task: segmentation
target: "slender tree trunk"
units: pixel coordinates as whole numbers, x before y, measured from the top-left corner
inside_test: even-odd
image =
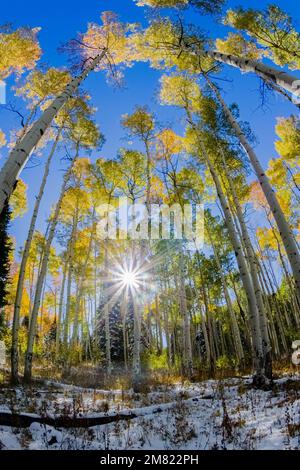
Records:
[[[223,99],[217,88],[206,75],[205,77],[209,85],[216,95],[228,119],[236,133],[239,140],[246,152],[254,169],[263,192],[269,204],[272,213],[276,222],[292,269],[298,295],[300,296],[300,254],[292,231],[283,213],[274,191],[270,184],[269,180],[262,167],[254,151],[248,142],[238,123]]]
[[[201,267],[200,266],[201,289],[205,310],[205,321],[204,323],[206,331],[207,339],[207,343],[209,350],[209,361],[208,363],[211,373],[215,373],[216,363],[216,352],[214,343],[212,335],[211,324],[211,318],[209,306],[209,301],[207,293],[206,285],[205,284],[204,277],[201,271]]]
[[[200,141],[203,156],[207,164],[216,187],[217,193],[221,204],[229,234],[235,253],[241,277],[247,298],[253,345],[253,354],[255,374],[254,381],[257,385],[264,384],[265,380],[264,361],[263,357],[262,340],[260,326],[259,316],[256,301],[255,293],[250,275],[248,271],[241,244],[236,234],[233,219],[220,182],[211,160],[202,141]]]
[[[145,290],[145,281],[142,281],[137,294],[136,299],[133,299],[134,315],[134,334],[133,357],[133,386],[134,390],[138,392],[140,390],[142,378],[141,375],[142,371],[141,366],[141,342],[142,324],[144,312],[145,300],[146,293]],[[139,246],[139,254],[140,260],[144,261],[147,255],[147,251],[149,248],[149,244],[147,240],[142,240]],[[147,207],[149,207],[148,201],[146,201]]]
[[[211,357],[211,350],[208,335],[206,320],[207,320],[206,315],[203,314],[202,309],[201,310],[201,328],[203,333],[205,346],[206,352],[206,362],[208,367],[211,368],[213,367],[214,369],[214,363]]]
[[[158,296],[156,296],[155,299],[155,306],[156,316],[158,335],[158,353],[161,354],[162,354],[163,348],[163,342],[162,327],[161,323],[160,306],[158,298]]]
[[[32,241],[34,234],[36,223],[41,201],[43,196],[49,172],[51,162],[59,141],[62,129],[61,127],[58,132],[47,160],[38,196],[37,196],[31,220],[28,233],[23,252],[19,273],[14,309],[12,333],[11,365],[11,380],[15,385],[18,381],[18,365],[19,361],[18,352],[18,343],[20,320],[20,314],[26,269],[30,251]]]
[[[282,315],[279,309],[273,287],[268,271],[263,261],[260,265],[260,271],[263,282],[267,295],[267,299],[271,313],[274,310],[276,323],[278,327],[282,344],[285,351],[288,351],[282,323],[281,318]],[[275,299],[274,304],[273,302],[274,297]],[[275,306],[273,310],[273,305]]]
[[[78,295],[75,308],[74,322],[73,333],[72,344],[73,342],[73,347],[77,345],[78,339],[78,333],[79,315],[81,300],[83,294],[84,284],[86,273],[87,268],[91,253],[94,234],[93,227],[91,230],[88,248],[87,247],[86,255],[83,266],[78,288]],[[92,222],[94,225],[95,210],[93,210],[92,218]]]
[[[35,294],[34,303],[31,314],[26,354],[25,357],[24,380],[27,383],[31,381],[32,373],[33,346],[36,332],[36,326],[39,309],[40,306],[42,289],[46,275],[51,247],[54,236],[63,199],[69,179],[71,175],[73,167],[78,155],[78,149],[77,147],[76,155],[72,161],[64,177],[59,198],[55,208],[55,211],[52,219],[50,225],[49,233],[47,239],[42,261],[40,273],[37,282]]]
[[[215,60],[237,68],[244,72],[253,72],[259,76],[268,83],[273,83],[278,86],[284,89],[293,94],[299,93],[300,89],[299,79],[295,76],[289,74],[281,70],[266,65],[260,62],[253,60],[245,59],[228,54],[223,53],[216,51],[210,51],[206,53],[209,57]]]
[[[230,320],[233,335],[233,339],[235,350],[239,363],[243,362],[244,356],[243,348],[242,346],[239,329],[235,313],[232,304],[230,296],[227,285],[222,268],[219,256],[218,251],[212,239],[208,224],[206,226],[209,239],[212,246],[216,262],[220,275],[224,294],[226,303],[228,309]]]
[[[111,352],[111,347],[110,324],[110,302],[108,290],[109,286],[106,280],[105,282],[104,287],[104,305],[103,310],[105,326],[105,341],[106,363],[106,370],[108,375],[110,376],[112,371]],[[104,255],[104,259],[105,273],[109,272],[108,271],[108,249],[107,242],[105,242],[104,247],[105,251]]]
[[[149,352],[152,353],[153,340],[152,327],[152,313],[150,307],[151,306],[148,306],[147,323],[147,331],[149,348]]]
[[[125,291],[121,299],[121,312],[122,324],[123,344],[123,349],[124,361],[125,371],[128,371],[128,351],[126,331],[127,312],[128,306],[128,296],[126,290]]]
[[[298,103],[297,102],[295,98],[283,89],[280,87],[274,82],[268,81],[267,79],[265,80],[264,80],[267,85],[268,86],[274,91],[280,94],[290,102],[296,105],[296,107],[300,108],[300,104]]]
[[[241,206],[231,177],[228,170],[224,154],[221,147],[221,151],[223,160],[223,165],[225,173],[233,199],[239,224],[241,229],[241,233],[247,256],[256,297],[261,329],[263,345],[265,365],[264,365],[266,377],[272,381],[272,350],[269,337],[265,307],[258,275],[257,261],[248,231],[244,219]]]
[[[73,268],[72,264],[73,262],[71,259],[70,262],[68,269],[67,285],[66,294],[66,303],[64,319],[63,343],[64,347],[64,354],[66,355],[67,350],[68,346],[69,334],[70,310],[71,306],[71,300],[72,280]]]
[[[107,49],[104,49],[101,54],[94,58],[91,62],[79,76],[71,80],[64,92],[61,93],[42,114],[40,118],[35,122],[31,128],[21,140],[17,144],[12,151],[0,172],[0,217],[5,202],[11,195],[14,189],[15,183],[20,173],[26,164],[30,155],[60,110],[74,94],[82,82],[88,75],[93,70],[97,67],[107,53]]]
[[[63,309],[65,286],[67,274],[67,256],[66,258],[63,269],[63,275],[61,288],[59,302],[58,315],[56,327],[56,338],[55,351],[55,355],[56,361],[58,358],[60,349],[61,335],[61,326]]]
[[[141,376],[141,365],[140,358],[141,336],[141,323],[142,319],[141,310],[141,305],[142,305],[140,300],[136,301],[133,301],[134,317],[134,334],[133,357],[133,387],[136,392],[140,392]]]
[[[110,376],[112,372],[111,352],[111,348],[110,327],[110,315],[109,300],[107,300],[104,306],[104,310],[105,330],[105,341],[106,361],[106,369],[108,376]]]
[[[201,318],[201,326],[204,338],[205,345],[206,351],[206,358],[207,366],[212,370],[216,369],[215,368],[215,364],[213,356],[211,354],[211,349],[208,334],[207,326],[209,313],[208,309],[206,293],[205,287],[202,274],[201,273],[201,265],[200,261],[199,252],[197,248],[196,249],[196,255],[197,263],[199,271],[201,278],[201,291],[202,293],[205,310],[205,314],[204,315],[200,304]]]
[[[77,205],[74,213],[70,238],[68,243],[67,256],[67,263],[69,267],[68,276],[66,298],[66,305],[64,323],[64,335],[63,340],[66,357],[67,356],[69,333],[70,314],[71,306],[71,297],[73,276],[74,266],[74,248],[76,239],[78,220],[79,215],[78,212],[78,200]]]
[[[215,319],[213,315],[210,316],[211,329],[214,343],[215,347],[216,355],[216,360],[219,356],[220,358],[220,353],[219,342],[218,333]]]
[[[187,305],[185,285],[185,278],[183,262],[184,262],[183,253],[183,248],[181,243],[179,257],[179,290],[180,308],[183,320],[183,344],[184,372],[187,377],[191,378],[193,374],[193,365],[192,348],[191,339],[190,320]]]

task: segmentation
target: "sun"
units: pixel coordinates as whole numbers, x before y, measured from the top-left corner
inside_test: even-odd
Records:
[[[124,287],[137,288],[139,285],[138,275],[136,272],[132,271],[124,270],[121,274],[120,279],[121,277],[121,281]]]

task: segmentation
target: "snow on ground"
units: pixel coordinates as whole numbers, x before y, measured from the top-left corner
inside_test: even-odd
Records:
[[[285,376],[275,382],[275,388],[270,391],[255,390],[251,387],[249,378],[227,379],[220,381],[210,380],[202,383],[159,387],[149,393],[136,394],[131,391],[116,391],[90,390],[48,382],[43,389],[2,389],[0,396],[0,411],[35,413],[41,416],[105,416],[121,412],[133,412],[139,416],[129,421],[122,420],[109,424],[83,429],[58,429],[36,423],[25,429],[0,426],[0,449],[61,449],[65,450],[82,449],[108,450],[139,449],[175,450],[196,449],[300,449],[300,376]]]

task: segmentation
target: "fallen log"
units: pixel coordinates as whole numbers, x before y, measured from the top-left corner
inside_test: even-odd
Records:
[[[159,407],[161,406],[155,408],[151,407],[143,413],[135,412],[126,412],[107,415],[84,417],[77,416],[75,417],[64,416],[56,417],[34,415],[23,413],[18,413],[0,412],[0,426],[7,426],[23,428],[27,428],[33,423],[38,423],[51,426],[57,428],[87,428],[95,426],[107,424],[123,420],[127,421],[141,416],[145,416],[149,414],[155,414],[160,413],[166,409],[166,407]]]
[[[137,417],[139,415],[132,413],[120,414],[103,416],[87,417],[69,417],[65,416],[59,417],[50,417],[46,416],[44,417],[27,414],[14,414],[6,412],[0,412],[0,426],[9,426],[19,428],[27,428],[33,423],[38,423],[51,426],[57,428],[87,428],[99,425],[103,425],[121,420],[130,420]]]
[[[81,416],[60,416],[56,417],[46,416],[41,416],[33,414],[20,413],[0,412],[0,426],[9,426],[19,428],[27,428],[33,423],[38,423],[56,428],[87,428],[95,426],[103,425],[119,421],[128,421],[138,417],[142,417],[152,414],[157,414],[172,408],[178,404],[178,402],[171,402],[169,403],[165,403],[158,406],[151,406],[138,409],[130,410],[117,413],[99,415],[87,417]],[[207,396],[195,397],[184,400],[185,403],[194,403],[200,400],[213,399],[213,395],[205,395]]]

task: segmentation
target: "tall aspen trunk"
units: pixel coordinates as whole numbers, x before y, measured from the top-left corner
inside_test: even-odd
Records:
[[[25,358],[24,381],[28,383],[31,381],[32,373],[33,348],[35,339],[37,319],[41,300],[42,289],[46,275],[51,247],[54,236],[63,199],[69,179],[71,175],[73,167],[78,155],[78,145],[77,147],[76,155],[72,161],[64,177],[59,198],[55,208],[54,216],[51,222],[41,265],[40,273],[37,282],[33,307],[31,314],[29,329],[27,347]]]
[[[201,327],[203,334],[206,352],[206,364],[210,369],[213,363],[213,368],[214,366],[211,356],[210,344],[209,341],[207,328],[206,321],[206,317],[203,313],[201,308]]]
[[[107,299],[104,306],[104,318],[105,338],[105,351],[106,365],[106,369],[107,375],[111,375],[112,370],[111,357],[111,349],[110,336],[109,309],[109,300]]]
[[[79,213],[78,215],[78,205],[77,203],[73,217],[71,235],[68,243],[67,258],[67,263],[69,267],[68,277],[67,284],[66,301],[66,305],[64,323],[64,331],[63,340],[65,352],[66,357],[67,357],[69,334],[70,313],[71,307],[71,297],[73,276],[74,266],[74,249],[76,238],[77,229]]]
[[[106,281],[104,288],[104,310],[103,308],[105,327],[105,340],[106,362],[106,370],[108,375],[111,375],[112,370],[111,353],[111,349],[110,326],[110,300],[108,297],[108,286]],[[108,273],[108,251],[107,242],[105,242],[105,255],[104,253],[105,261],[104,260],[105,267],[105,272]]]
[[[127,337],[126,332],[127,334],[126,327],[127,316],[128,302],[128,295],[126,291],[126,289],[121,299],[121,311],[122,325],[123,345],[123,349],[124,361],[125,371],[128,371],[128,354]]]
[[[141,375],[141,337],[142,321],[144,313],[145,297],[145,281],[143,280],[139,288],[139,292],[137,294],[137,298],[133,299],[134,315],[134,334],[133,357],[133,386],[134,390],[138,392],[140,390],[142,378]],[[140,260],[144,261],[147,255],[147,251],[149,248],[149,244],[147,240],[142,240],[139,247]],[[148,199],[146,202],[148,208],[150,202]]]
[[[228,170],[224,154],[221,147],[221,151],[223,162],[223,166],[235,207],[238,220],[241,230],[242,239],[245,246],[246,253],[250,269],[252,280],[257,302],[257,307],[259,315],[260,326],[262,337],[264,358],[265,364],[264,363],[265,374],[268,379],[272,380],[272,350],[269,337],[266,312],[259,280],[257,262],[256,256],[252,244],[244,219],[243,213],[231,176]]]
[[[260,326],[259,315],[256,302],[255,292],[253,286],[251,277],[248,271],[241,244],[236,233],[232,215],[227,202],[219,179],[209,156],[202,141],[200,141],[203,156],[207,164],[212,177],[215,184],[218,196],[224,215],[229,234],[235,253],[242,281],[245,291],[247,299],[252,337],[253,349],[253,356],[255,373],[254,382],[258,385],[264,384],[265,380],[265,376],[263,355],[262,340]]]
[[[12,331],[11,367],[11,380],[14,384],[18,383],[18,369],[19,365],[18,348],[18,343],[20,320],[20,313],[22,301],[25,276],[32,240],[33,238],[41,201],[43,196],[49,172],[51,162],[59,141],[61,134],[62,128],[60,128],[51,149],[50,153],[46,162],[44,173],[38,195],[36,199],[27,237],[24,248],[19,273],[17,288],[14,306],[13,324]]]
[[[160,305],[158,300],[158,296],[156,296],[155,299],[155,304],[156,318],[158,337],[158,353],[162,355],[163,345],[162,326],[161,324]]]
[[[261,268],[260,272],[263,280],[263,284],[267,293],[267,297],[270,308],[270,311],[275,313],[275,321],[279,331],[279,337],[281,341],[281,344],[285,353],[289,352],[289,347],[287,344],[284,331],[282,320],[282,312],[280,311],[276,297],[276,293],[274,291],[272,282],[265,263],[261,262]]]
[[[172,352],[171,347],[170,328],[169,315],[168,300],[168,296],[164,296],[163,311],[163,320],[165,335],[166,340],[167,354],[168,368],[171,368],[172,364]]]
[[[221,356],[220,355],[219,342],[218,333],[214,316],[211,315],[210,318],[211,328],[213,339],[215,345],[216,359]]]
[[[20,173],[26,164],[31,153],[34,149],[57,114],[74,94],[84,79],[88,76],[91,71],[95,69],[105,56],[107,52],[105,48],[102,52],[93,59],[88,67],[77,77],[72,79],[63,92],[57,96],[48,108],[44,111],[39,119],[35,122],[31,128],[17,144],[12,151],[0,172],[0,217],[2,212],[5,202],[12,194],[16,182]]]
[[[254,169],[263,192],[268,202],[271,211],[277,224],[281,238],[285,248],[292,270],[298,295],[300,297],[300,254],[292,231],[283,213],[274,191],[254,151],[247,140],[241,128],[223,99],[217,88],[206,75],[205,77],[207,82],[217,97],[221,105],[241,144],[247,154]]]
[[[63,274],[62,283],[61,287],[59,300],[58,315],[56,324],[56,328],[55,349],[55,356],[56,360],[58,359],[60,350],[61,336],[61,327],[63,310],[64,300],[65,288],[67,273],[67,267],[68,269],[67,260],[67,256],[66,258],[63,269]]]
[[[201,278],[201,289],[203,297],[204,304],[205,310],[205,315],[204,315],[200,305],[201,317],[201,328],[203,333],[205,345],[206,353],[206,360],[207,366],[214,370],[215,366],[214,360],[213,359],[211,355],[211,351],[207,328],[208,315],[209,315],[205,288],[203,280],[203,276],[201,274],[201,267],[199,253],[199,251],[196,247],[196,255],[197,263],[199,270]]]
[[[200,266],[201,287],[201,291],[202,293],[205,310],[205,320],[204,325],[206,330],[208,350],[209,350],[209,359],[208,363],[210,371],[213,373],[215,372],[216,362],[216,354],[211,328],[211,319],[209,305],[209,301],[203,275],[202,276],[201,268]]]
[[[147,323],[147,330],[149,349],[149,353],[152,353],[153,340],[152,327],[152,314],[149,304],[148,306]]]
[[[136,392],[140,392],[141,372],[140,350],[141,342],[141,302],[138,300],[137,302],[133,301],[134,317],[134,334],[133,357],[133,387]]]
[[[283,71],[254,60],[245,59],[229,54],[222,53],[217,51],[209,51],[205,54],[218,62],[220,62],[238,68],[244,72],[251,72],[256,74],[268,83],[273,83],[278,86],[293,94],[299,94],[300,89],[299,78],[298,78]]]
[[[212,239],[208,224],[207,225],[207,231],[210,242],[212,246],[216,262],[220,275],[225,299],[229,314],[235,350],[239,363],[243,362],[244,356],[243,348],[241,341],[240,333],[236,317],[231,300],[226,281],[224,275],[220,260],[218,251]]]
[[[277,334],[274,322],[272,309],[271,308],[270,299],[267,292],[267,288],[265,287],[266,281],[260,265],[259,266],[259,272],[258,272],[265,300],[265,304],[268,311],[268,315],[270,328],[270,334],[272,341],[274,352],[277,358],[280,354],[280,351]]]
[[[66,298],[66,303],[64,319],[64,320],[63,343],[65,356],[68,348],[69,332],[70,313],[71,303],[72,278],[73,270],[73,263],[72,259],[71,259],[69,264],[67,281]]]
[[[192,346],[191,339],[190,320],[187,305],[185,285],[185,279],[183,263],[184,262],[183,253],[183,248],[181,243],[179,257],[179,288],[180,308],[183,320],[183,356],[184,360],[183,362],[184,370],[184,374],[189,378],[191,378],[193,374],[193,367]]]
[[[73,347],[77,345],[78,339],[78,333],[79,317],[81,302],[82,294],[83,296],[84,282],[87,268],[91,253],[94,233],[94,229],[91,229],[88,248],[87,249],[86,255],[82,269],[82,272],[80,278],[78,289],[78,295],[75,308],[74,322],[73,331],[72,343]],[[94,223],[95,209],[92,215],[92,223]]]

